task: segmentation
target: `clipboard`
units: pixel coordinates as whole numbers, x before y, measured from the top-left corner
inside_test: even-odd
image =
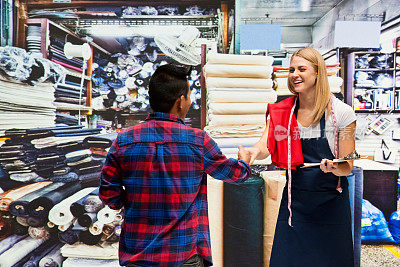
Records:
[[[333,159],[332,162],[334,163],[338,163],[345,162],[353,160],[364,159],[368,157],[364,156],[366,157],[361,157],[354,149],[354,151],[350,153],[346,156],[342,158],[338,159]],[[304,168],[320,166],[321,165],[320,161],[319,163],[305,163],[299,168]]]

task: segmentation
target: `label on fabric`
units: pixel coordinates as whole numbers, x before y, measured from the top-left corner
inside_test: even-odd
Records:
[[[361,226],[364,227],[371,226],[372,224],[372,222],[370,218],[363,218],[361,221]]]

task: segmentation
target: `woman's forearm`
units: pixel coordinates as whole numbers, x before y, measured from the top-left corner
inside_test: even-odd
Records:
[[[337,176],[346,176],[350,174],[353,168],[353,164],[349,162],[342,162],[337,164],[337,168],[332,171],[333,174]]]

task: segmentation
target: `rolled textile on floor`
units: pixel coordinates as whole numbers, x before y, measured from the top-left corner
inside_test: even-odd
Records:
[[[93,235],[88,231],[90,230],[85,230],[87,231],[81,231],[79,234],[79,240],[83,243],[87,245],[93,246],[99,243],[101,239],[102,235]]]
[[[273,83],[271,79],[262,79],[240,78],[226,78],[212,77],[208,77],[206,80],[206,84],[207,88],[248,88],[257,89],[255,88],[264,89],[272,89],[273,87]]]
[[[104,224],[98,221],[95,221],[89,228],[90,233],[93,235],[98,235],[102,234],[103,229],[104,225]]]
[[[63,232],[59,232],[58,235],[59,240],[63,243],[72,245],[79,241],[79,235],[80,231],[78,230],[73,230],[71,226],[70,228]]]
[[[17,263],[27,255],[31,252],[36,249],[48,239],[34,239],[30,237],[26,237],[26,238],[21,240],[17,243],[15,244],[9,249],[2,254],[0,256],[0,266],[3,267],[8,267],[12,266]]]
[[[86,137],[83,141],[83,146],[86,148],[94,147],[101,148],[107,148],[111,146],[112,142],[110,139],[99,136],[88,136],[90,137]]]
[[[264,212],[264,231],[263,235],[264,249],[264,266],[267,267],[269,266],[270,257],[274,238],[275,229],[279,211],[280,204],[284,187],[286,183],[285,171],[265,171],[261,173],[261,175],[265,182]]]
[[[86,227],[90,227],[97,219],[97,213],[85,213],[81,215],[76,219],[81,226]]]
[[[120,267],[119,262],[119,260],[115,260],[111,259],[112,260],[106,259],[97,259],[77,258],[67,258],[63,263],[63,267],[96,267],[100,266],[105,267]]]
[[[70,196],[74,194],[81,189],[81,183],[71,182],[73,183],[68,183],[60,187],[37,198],[31,202],[28,206],[28,213],[30,217],[27,222],[32,226],[43,226],[41,225],[32,225],[30,222],[32,218],[33,218],[43,223],[47,222],[49,218],[49,213],[51,209],[53,209],[56,204]]]
[[[98,246],[93,246],[87,245],[80,243],[73,245],[65,245],[61,248],[61,252],[64,257],[84,258],[107,259],[118,259],[118,244],[104,243]]]
[[[72,221],[74,217],[70,212],[70,208],[71,204],[75,202],[84,196],[96,189],[97,188],[91,187],[87,188],[85,188],[80,190],[69,196],[54,206],[49,212],[48,218],[49,220],[50,221],[56,225],[63,225],[68,223]]]
[[[272,89],[257,89],[235,88],[207,88],[207,99],[208,103],[272,103],[276,102],[277,98],[277,93]]]
[[[246,78],[262,78],[267,79],[271,78],[271,73],[272,75],[273,70],[272,66],[252,65],[242,65],[242,66],[223,64],[207,64],[203,67],[203,71],[206,77],[210,77],[239,78],[239,77]]]
[[[223,258],[224,266],[238,266],[263,267],[263,225],[264,217],[263,213],[264,207],[264,180],[258,176],[252,175],[248,180],[241,184],[233,184],[225,183],[223,191],[223,214],[224,218],[223,227]]]
[[[104,205],[102,201],[99,197],[97,191],[97,194],[93,194],[88,196],[83,202],[84,208],[86,212],[91,213],[96,213],[104,207]]]
[[[226,148],[237,147],[240,145],[244,146],[245,147],[251,147],[255,145],[259,140],[261,138],[255,137],[252,137],[248,138],[214,138],[214,140],[220,148]]]
[[[65,183],[55,183],[57,182],[50,184],[47,186],[30,193],[10,203],[9,210],[10,213],[16,216],[28,216],[28,209],[29,203],[43,195],[65,185]]]
[[[209,114],[220,115],[238,115],[259,114],[263,114],[265,115],[268,103],[210,103],[208,106],[208,110],[207,110]]]
[[[96,206],[97,203],[94,203],[95,200],[91,201],[87,201],[89,202],[85,204],[88,206],[86,208],[84,201],[91,196],[94,195],[99,199],[98,194],[98,188],[95,189],[95,190],[91,192],[87,195],[83,197],[70,205],[70,211],[74,217],[77,217],[85,213],[86,212],[98,212],[102,207],[101,207],[97,209]],[[92,208],[91,206],[93,202],[94,207]],[[100,206],[104,206],[102,204],[102,202]]]
[[[50,233],[48,229],[49,228],[43,227],[35,227],[29,226],[28,229],[28,233],[30,237],[37,239],[41,239],[46,238],[46,239],[50,237]]]
[[[60,249],[62,246],[62,244],[57,244],[48,254],[39,261],[39,267],[50,267],[48,266],[55,267],[61,267],[64,260],[63,256],[61,254]]]
[[[220,115],[208,114],[207,118],[208,122],[208,126],[215,126],[236,125],[239,129],[239,126],[244,125],[257,125],[264,124],[265,128],[266,118],[265,114],[243,115]]]
[[[39,182],[31,184],[26,185],[22,187],[16,189],[10,190],[4,193],[0,196],[0,210],[3,211],[8,211],[9,209],[10,204],[14,201],[28,194],[47,186],[51,184],[53,182],[49,181],[42,181],[44,182]]]
[[[14,234],[7,237],[0,241],[0,256],[4,252],[12,247],[12,246],[28,236],[27,234],[23,235],[18,235]]]
[[[266,56],[246,55],[224,54],[216,53],[210,53],[208,54],[207,55],[207,63],[214,64],[223,64],[244,65],[263,65],[270,66],[273,64],[274,58],[270,56]]]
[[[97,220],[102,223],[104,224],[108,224],[113,222],[115,219],[115,218],[119,211],[118,210],[114,210],[110,208],[108,207],[110,206],[106,206],[98,212],[97,216]]]
[[[41,246],[41,251],[35,250],[33,254],[22,266],[23,267],[38,267],[39,265],[40,260],[45,256],[53,249],[58,245],[53,242],[49,241],[51,242],[48,241]]]
[[[211,248],[213,260],[214,267],[224,267],[223,260],[223,181],[214,179],[208,175],[207,180],[207,200],[209,204],[208,209],[209,222],[210,234]]]
[[[239,138],[252,137],[261,137],[264,131],[265,127],[265,121],[263,124],[253,125],[242,125],[239,127],[236,125],[213,126],[207,126],[203,129],[211,136],[217,138],[231,138],[235,137]]]

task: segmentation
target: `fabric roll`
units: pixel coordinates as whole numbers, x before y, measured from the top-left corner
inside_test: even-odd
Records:
[[[18,216],[17,218],[16,216],[16,222],[23,226],[29,226],[28,222],[27,224],[27,219],[29,218],[25,217]]]
[[[207,178],[207,197],[208,203],[213,204],[208,206],[209,226],[210,230],[211,250],[213,259],[213,263],[215,267],[223,267],[223,220],[223,185],[224,185],[223,181],[217,180],[209,176]]]
[[[85,188],[69,196],[53,207],[50,211],[48,217],[49,221],[53,222],[56,225],[63,225],[68,223],[72,221],[74,217],[73,216],[70,211],[70,205],[83,197],[91,192],[96,188],[93,187],[88,187],[90,188]]]
[[[12,223],[11,226],[11,234],[14,235],[14,234],[17,235],[26,235],[28,231],[28,227],[26,226],[24,226],[18,223]]]
[[[226,78],[212,77],[208,77],[206,80],[206,84],[207,88],[242,88],[263,89],[272,89],[273,87],[273,83],[271,79],[262,79],[240,78]]]
[[[102,223],[104,224],[108,224],[113,222],[115,219],[115,218],[119,211],[111,209],[109,206],[106,206],[98,212],[97,216],[97,220]]]
[[[16,216],[28,216],[28,207],[29,203],[39,197],[60,187],[64,185],[64,183],[52,183],[47,186],[30,193],[22,197],[17,200],[10,203],[9,210],[10,213]]]
[[[83,141],[83,146],[86,148],[94,147],[101,148],[106,148],[111,147],[112,142],[113,141],[107,138],[92,136],[88,136],[90,137],[86,137]]]
[[[42,226],[49,219],[49,213],[56,205],[70,196],[74,194],[82,188],[80,183],[73,182],[64,185],[33,200],[28,206],[28,212],[30,217],[27,222],[32,226]],[[32,218],[41,221],[43,224],[39,225],[35,225],[31,224]],[[60,223],[61,225],[66,223]]]
[[[102,243],[97,246],[93,246],[87,245],[81,243],[77,243],[73,245],[65,245],[61,248],[61,252],[64,257],[75,257],[79,258],[86,257],[84,258],[105,259],[118,259],[118,244]]]
[[[102,171],[101,170],[103,165],[102,161],[96,160],[92,160],[92,161],[74,166],[75,171],[80,175],[90,174],[94,173]]]
[[[59,244],[53,248],[48,254],[39,261],[39,267],[61,267],[62,265],[63,260],[64,260],[61,254],[60,249],[62,245],[60,244]]]
[[[9,177],[5,177],[0,179],[0,191],[6,192],[13,189],[20,187],[25,185],[25,183],[13,180],[12,181]]]
[[[274,238],[276,222],[277,220],[283,191],[286,181],[285,171],[266,171],[261,173],[261,175],[265,182],[264,209],[264,227],[263,238],[264,246],[264,266],[268,267]]]
[[[206,77],[212,77],[235,78],[262,78],[267,79],[271,78],[271,73],[272,75],[273,70],[272,66],[243,65],[238,67],[237,65],[217,64],[207,64],[203,67],[203,71]]]
[[[211,136],[215,138],[231,138],[236,137],[234,138],[256,137],[261,137],[264,131],[265,127],[265,123],[261,124],[255,125],[242,125],[239,127],[235,125],[213,126],[207,126],[203,129]]]
[[[29,172],[27,173],[15,173],[10,175],[10,179],[15,180],[13,181],[23,182],[25,183],[33,181],[39,179],[40,177],[37,173],[33,172]]]
[[[92,157],[86,157],[77,161],[68,162],[67,165],[68,166],[72,167],[77,166],[81,164],[88,163],[92,161],[93,160]]]
[[[226,148],[237,147],[240,145],[244,146],[245,147],[251,147],[255,145],[259,140],[259,138],[257,137],[252,137],[250,138],[214,138],[214,141],[218,144],[219,148]]]
[[[100,235],[92,235],[88,230],[86,231],[81,231],[79,234],[79,238],[81,242],[87,245],[89,245],[93,246],[99,243],[101,239],[102,236]]]
[[[96,213],[104,207],[104,205],[102,201],[99,197],[98,195],[92,194],[93,195],[89,195],[83,202],[84,208],[86,212],[91,213]]]
[[[29,236],[35,239],[46,239],[50,237],[50,233],[48,229],[45,228],[47,227],[35,227],[29,226],[28,228],[28,232]]]
[[[122,229],[121,225],[117,225],[114,229],[114,234],[119,237],[120,237],[122,230]]]
[[[93,235],[98,235],[102,234],[103,230],[104,224],[100,223],[102,222],[96,221],[89,227],[89,232]]]
[[[39,261],[44,257],[53,249],[58,245],[51,241],[48,241],[42,245],[40,250],[35,250],[33,254],[22,266],[23,267],[38,267],[39,265]]]
[[[97,219],[97,213],[84,213],[84,214],[78,217],[77,220],[80,225],[84,227],[90,227]]]
[[[82,69],[71,65],[55,59],[53,59],[55,58],[51,59],[51,61],[60,65],[67,68],[80,72],[82,72]]]
[[[27,255],[31,252],[36,249],[48,239],[34,239],[30,237],[26,237],[15,244],[9,249],[2,254],[0,256],[0,266],[3,267],[8,267],[12,266],[17,263]]]
[[[79,180],[83,188],[84,187],[96,187],[100,185],[101,169],[101,167],[98,168],[98,170],[96,166],[96,168],[94,171],[94,172],[86,174],[80,174],[79,176]]]
[[[218,115],[240,115],[261,114],[265,114],[266,112],[267,107],[268,103],[210,103],[208,106],[208,110],[207,110],[209,114]]]
[[[91,151],[88,149],[84,149],[80,150],[74,151],[68,153],[65,155],[67,160],[72,161],[76,160],[77,159],[82,159],[91,155]]]
[[[58,182],[67,183],[80,180],[79,179],[79,175],[77,173],[73,172],[68,172],[68,173],[61,175],[52,176],[50,179],[52,182]],[[53,173],[58,171],[56,170]]]
[[[208,122],[208,126],[215,126],[236,125],[257,125],[264,124],[264,128],[265,126],[266,118],[265,114],[243,115],[220,115],[208,114],[207,118]]]
[[[13,234],[15,235],[11,235],[0,241],[0,255],[4,253],[5,251],[9,249],[15,244],[29,236],[27,234],[23,235],[19,235]]]
[[[223,201],[230,204],[223,206],[223,214],[224,218],[223,227],[223,261],[225,266],[253,266],[251,267],[263,266],[263,221],[264,199],[264,180],[258,176],[253,175],[242,184],[233,184],[225,183],[223,193]]]
[[[62,225],[58,225],[57,228],[59,231],[63,232],[67,230],[68,229],[73,225],[74,225],[75,221],[73,221],[75,220],[71,221],[66,224]],[[55,227],[55,224],[51,222],[48,222],[54,225]]]
[[[269,56],[244,55],[227,54],[213,53],[209,53],[207,56],[207,63],[214,64],[222,64],[243,65],[253,65],[272,66],[274,59],[273,57]]]
[[[92,202],[93,200],[88,201],[85,205],[85,200],[91,196],[94,196],[101,201],[98,196],[99,192],[99,188],[96,188],[91,192],[87,195],[83,197],[75,202],[71,204],[70,209],[71,214],[75,217],[77,217],[85,213],[86,212],[97,212],[102,208],[102,201],[100,205],[97,205],[97,201]],[[93,208],[91,207],[93,204]]]
[[[211,88],[207,88],[207,99],[208,103],[272,103],[276,102],[277,98],[277,94],[274,90],[270,89],[260,89],[248,90],[244,88],[225,88],[222,90]]]
[[[119,262],[118,260],[106,259],[97,259],[77,258],[67,258],[63,263],[63,267],[95,267],[99,266],[106,267],[120,267]]]
[[[113,224],[105,224],[103,227],[102,232],[104,235],[110,237],[113,233],[114,235],[114,231],[116,226]]]
[[[92,155],[90,154],[81,154],[83,155],[71,156],[66,159],[67,166],[70,163],[75,163],[88,158]],[[71,153],[73,153],[72,151]]]
[[[63,243],[72,245],[79,241],[79,235],[80,231],[76,230],[73,230],[71,226],[70,228],[63,232],[59,232],[58,235],[59,240]]]
[[[43,181],[45,182],[40,182],[26,185],[22,187],[8,191],[4,193],[0,196],[0,210],[3,211],[8,211],[9,209],[9,205],[14,201],[26,195],[51,184],[53,182],[47,181]]]

